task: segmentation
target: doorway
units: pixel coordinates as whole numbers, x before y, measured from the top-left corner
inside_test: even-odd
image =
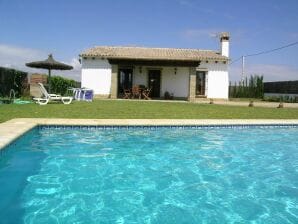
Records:
[[[160,81],[161,71],[159,70],[149,70],[148,73],[148,84],[149,90],[151,87],[151,97],[156,97],[156,98],[160,97]]]
[[[196,74],[196,96],[205,96],[205,90],[206,76],[206,72],[204,71],[197,71]]]
[[[118,96],[120,96],[124,94],[124,90],[127,89],[131,89],[132,87],[132,83],[133,69],[119,69],[118,76]]]

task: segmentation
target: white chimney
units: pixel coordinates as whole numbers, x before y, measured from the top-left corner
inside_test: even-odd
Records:
[[[220,35],[221,48],[220,52],[223,57],[224,56],[229,57],[229,41],[230,37],[228,32],[224,32],[220,33]]]

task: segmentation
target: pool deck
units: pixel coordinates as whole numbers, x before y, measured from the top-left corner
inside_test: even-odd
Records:
[[[117,125],[121,126],[136,125],[155,126],[178,125],[243,125],[268,125],[279,124],[283,125],[290,124],[298,124],[298,119],[70,119],[28,118],[19,118],[17,119],[13,119],[3,123],[0,123],[0,149],[1,149],[8,145],[22,135],[33,128],[39,125],[92,125],[96,126],[105,125]]]

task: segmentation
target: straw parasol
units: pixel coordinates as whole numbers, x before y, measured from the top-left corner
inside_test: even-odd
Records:
[[[59,62],[53,59],[53,57],[51,53],[46,60],[42,61],[38,61],[27,63],[26,62],[26,66],[35,68],[48,69],[49,81],[49,93],[51,93],[51,70],[69,70],[73,69],[73,67],[69,65]]]

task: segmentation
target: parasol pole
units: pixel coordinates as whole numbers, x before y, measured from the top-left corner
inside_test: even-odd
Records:
[[[51,93],[51,69],[49,69],[49,74],[48,72],[49,75],[49,79],[48,77],[49,84],[48,82],[49,86],[49,93]]]

